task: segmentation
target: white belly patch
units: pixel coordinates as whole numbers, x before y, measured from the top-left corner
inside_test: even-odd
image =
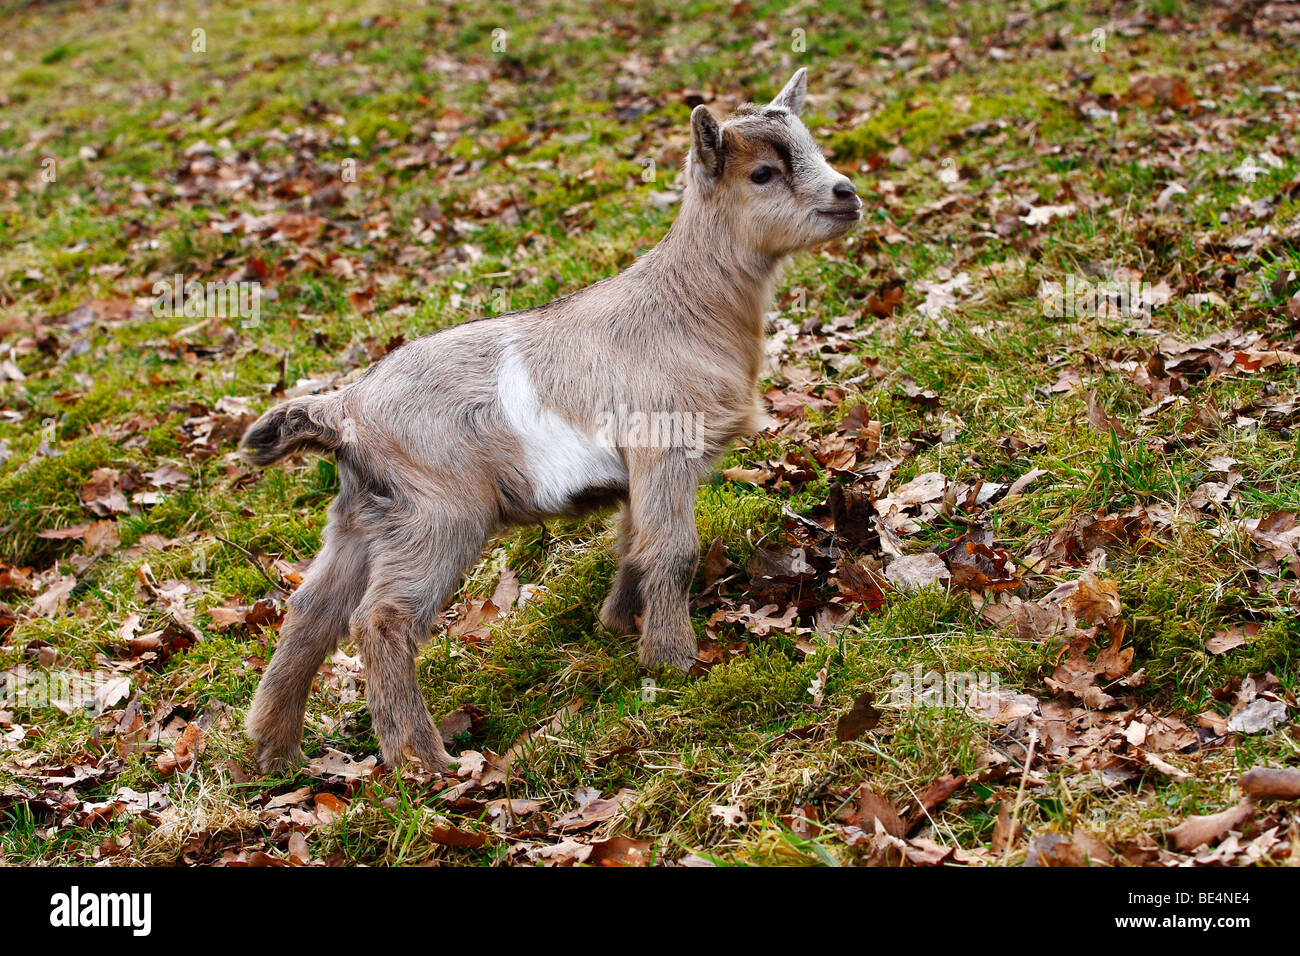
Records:
[[[498,370],[497,392],[505,420],[517,436],[525,454],[525,471],[531,488],[534,506],[543,511],[562,511],[577,496],[590,489],[627,485],[627,473],[617,450],[584,433],[541,404],[518,352],[508,345]]]

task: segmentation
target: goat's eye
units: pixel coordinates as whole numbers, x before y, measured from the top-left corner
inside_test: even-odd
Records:
[[[763,184],[769,182],[773,175],[773,169],[769,166],[762,166],[752,172],[750,176],[751,181],[757,184]]]

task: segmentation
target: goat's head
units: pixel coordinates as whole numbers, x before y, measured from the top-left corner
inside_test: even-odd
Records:
[[[806,91],[806,69],[799,69],[768,106],[745,105],[720,125],[703,104],[692,112],[692,139],[686,174],[695,201],[712,206],[730,234],[725,239],[747,250],[768,256],[783,256],[846,234],[860,219],[862,204],[850,179],[832,169],[799,116]]]

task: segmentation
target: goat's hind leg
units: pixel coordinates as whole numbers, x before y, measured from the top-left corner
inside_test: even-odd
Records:
[[[449,760],[438,728],[433,724],[416,678],[415,659],[419,646],[427,641],[434,620],[453,594],[465,569],[480,555],[486,536],[486,527],[467,519],[412,518],[409,522],[393,523],[386,534],[371,536],[372,584],[352,619],[352,629],[358,641],[365,671],[367,704],[386,764],[397,767],[410,755],[418,757],[428,770],[444,770]]]
[[[641,572],[629,556],[634,549],[636,532],[632,519],[630,506],[625,504],[620,514],[620,530],[617,550],[618,564],[611,590],[601,609],[599,617],[602,626],[617,637],[636,633],[636,616],[642,612],[642,599],[640,589]]]
[[[365,542],[346,521],[328,528],[324,547],[306,573],[304,581],[288,601],[288,608],[271,661],[260,683],[246,719],[246,731],[258,745],[258,763],[263,772],[281,771],[302,761],[301,741],[306,704],[317,669],[340,639],[348,633],[348,620],[366,592],[367,562]]]

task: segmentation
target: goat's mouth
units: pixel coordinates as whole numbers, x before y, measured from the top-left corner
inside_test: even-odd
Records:
[[[832,209],[818,209],[816,213],[820,216],[838,221],[849,222],[857,222],[861,217],[861,206],[856,207],[851,207]]]

